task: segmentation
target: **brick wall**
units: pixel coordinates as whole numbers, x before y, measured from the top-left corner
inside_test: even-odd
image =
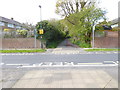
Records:
[[[30,49],[34,48],[34,38],[6,38],[2,39],[2,49]],[[37,45],[36,43],[37,48],[40,48],[40,41],[38,40],[36,41]]]
[[[106,33],[105,37],[95,37],[95,43],[94,41],[95,45],[95,48],[118,48],[118,32],[116,31],[105,31]]]

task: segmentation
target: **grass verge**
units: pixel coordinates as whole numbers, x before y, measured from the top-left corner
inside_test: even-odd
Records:
[[[0,53],[30,53],[41,52],[45,52],[47,50],[43,49],[38,49],[34,50],[0,50]]]
[[[91,51],[89,52],[96,51],[120,51],[120,49],[108,49],[104,48],[106,49],[85,49],[85,51]]]

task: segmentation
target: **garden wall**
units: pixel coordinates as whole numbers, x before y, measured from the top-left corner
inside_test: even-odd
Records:
[[[110,31],[106,30],[108,31],[104,31],[104,36],[103,34],[100,38],[100,34],[99,37],[95,36],[95,43],[94,41],[95,44],[95,48],[118,48],[118,31]]]
[[[34,38],[3,38],[2,41],[2,49],[33,49],[34,47],[34,41],[35,43]],[[35,48],[40,48],[40,41],[38,40],[36,41],[36,45],[37,47]]]

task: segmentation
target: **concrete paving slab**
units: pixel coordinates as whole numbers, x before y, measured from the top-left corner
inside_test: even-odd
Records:
[[[80,69],[82,70],[42,70],[30,71],[25,74],[12,88],[105,88],[103,87],[108,88],[118,88],[118,82],[114,79],[107,73],[103,70],[87,70],[83,69],[85,70]]]

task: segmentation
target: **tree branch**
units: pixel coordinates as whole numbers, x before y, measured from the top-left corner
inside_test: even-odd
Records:
[[[71,22],[67,17],[66,20],[73,25],[76,25],[72,22]]]

